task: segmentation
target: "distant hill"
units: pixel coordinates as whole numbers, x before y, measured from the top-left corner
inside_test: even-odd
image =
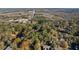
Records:
[[[79,12],[79,9],[77,8],[53,8],[55,9],[51,8],[53,9],[48,9],[49,11],[54,12],[60,12],[71,13],[75,13]]]
[[[0,8],[0,13],[15,12],[19,12],[20,10],[20,12],[30,10],[34,10],[39,11],[37,10],[41,11],[52,12],[59,12],[72,13],[79,13],[79,9],[77,8]]]

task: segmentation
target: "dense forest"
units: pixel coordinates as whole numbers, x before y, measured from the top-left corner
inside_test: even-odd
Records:
[[[17,50],[79,50],[79,21],[78,16],[79,16],[77,12],[77,14],[69,13],[70,14],[62,13],[54,13],[53,15],[53,12],[50,16],[48,13],[38,12],[40,13],[31,14],[34,16],[30,16],[31,18],[30,17],[29,19],[29,15],[31,15],[26,13],[27,15],[19,13],[20,16],[17,15],[16,17],[16,14],[12,16],[11,15],[13,14],[7,15],[5,15],[5,13],[1,15],[0,13],[0,49],[3,50],[10,50],[8,49]],[[24,20],[22,21],[24,22],[20,21],[20,19],[25,19],[25,20]],[[25,21],[27,19],[26,18],[30,20]],[[14,20],[9,20],[12,19]],[[68,14],[68,18],[67,16]],[[2,20],[3,19],[5,20]]]

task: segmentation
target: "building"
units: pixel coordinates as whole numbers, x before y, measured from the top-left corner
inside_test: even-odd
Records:
[[[12,20],[14,19],[10,20],[9,21],[9,22],[20,23],[26,23],[30,20],[26,19],[20,19]]]

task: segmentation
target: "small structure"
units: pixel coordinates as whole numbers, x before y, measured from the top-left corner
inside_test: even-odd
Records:
[[[35,12],[35,10],[31,10],[27,12],[29,13],[28,16],[29,14],[28,19],[31,20],[35,15],[36,10]]]
[[[43,47],[44,50],[50,50],[51,46],[45,45]]]

